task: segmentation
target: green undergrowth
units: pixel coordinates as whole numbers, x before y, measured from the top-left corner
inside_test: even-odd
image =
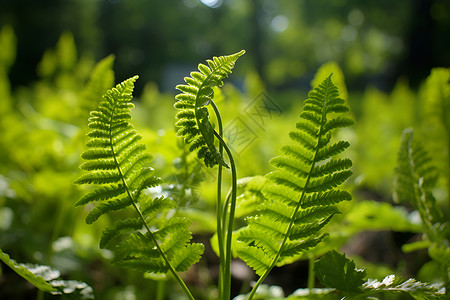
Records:
[[[411,89],[405,80],[400,80],[390,94],[370,88],[358,95],[346,89],[344,75],[335,62],[320,67],[311,83],[311,92],[289,92],[289,101],[277,101],[285,96],[266,90],[256,73],[250,72],[242,79],[243,90],[231,84],[228,78],[245,58],[244,51],[210,59],[188,74],[177,95],[159,90],[155,83],[145,83],[141,93],[133,96],[136,76],[116,85],[113,69],[114,55],[97,62],[79,53],[70,33],[64,33],[55,48],[46,51],[38,68],[39,80],[28,87],[10,88],[8,74],[15,60],[16,38],[11,28],[5,26],[0,32],[0,47],[4,50],[0,59],[0,158],[0,246],[2,253],[1,277],[17,289],[0,288],[0,297],[35,297],[42,299],[54,294],[69,292],[71,297],[162,299],[364,299],[444,299],[449,286],[449,214],[450,70],[442,68],[434,69],[418,90]],[[399,237],[385,255],[395,255],[396,263],[377,260],[355,250],[354,244],[371,233]],[[274,275],[302,265],[302,280],[288,287]],[[238,260],[247,265],[241,274],[232,268]],[[26,284],[13,285],[26,280],[38,289],[25,289]],[[370,252],[385,251],[375,247]],[[20,276],[14,278],[10,269]]]

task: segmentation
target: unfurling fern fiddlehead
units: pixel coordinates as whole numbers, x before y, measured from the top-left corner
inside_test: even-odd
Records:
[[[152,156],[144,151],[145,145],[138,142],[141,138],[130,123],[132,104],[132,93],[137,76],[123,82],[107,92],[97,110],[92,112],[88,123],[91,130],[88,135],[90,138],[86,145],[88,149],[81,155],[85,161],[80,167],[88,172],[75,181],[79,184],[96,184],[96,189],[82,197],[75,205],[79,206],[98,203],[86,216],[86,222],[90,224],[97,220],[101,215],[115,211],[124,210],[130,207],[134,208],[137,217],[117,221],[105,229],[101,238],[100,247],[104,248],[111,245],[114,240],[120,240],[114,250],[115,255],[113,262],[119,265],[151,273],[172,273],[190,299],[194,299],[177,273],[184,271],[199,260],[204,250],[204,245],[190,242],[192,236],[187,227],[189,220],[174,216],[169,218],[163,214],[176,206],[174,201],[164,197],[152,198],[145,192],[147,188],[158,186],[162,181],[153,175],[153,169],[148,165],[152,160]],[[152,231],[150,227],[158,229]]]
[[[231,73],[237,59],[244,54],[244,50],[232,55],[215,57],[211,60],[207,60],[208,65],[198,64],[198,70],[190,73],[191,77],[184,77],[186,84],[175,87],[182,92],[176,96],[177,101],[174,106],[180,111],[176,114],[178,131],[177,135],[183,138],[186,144],[190,145],[190,152],[198,149],[197,156],[204,161],[206,166],[211,167],[218,164],[217,207],[217,232],[219,247],[220,270],[219,275],[219,290],[224,290],[220,295],[221,299],[230,299],[231,275],[230,269],[231,259],[231,239],[235,209],[237,181],[236,170],[231,152],[222,139],[222,123],[219,111],[213,100],[213,86],[221,87],[225,78]],[[226,201],[222,205],[221,196],[222,166],[228,167],[223,158],[223,148],[227,153],[231,169],[232,183],[230,202]],[[218,125],[218,134],[214,129],[209,119],[208,104],[212,107],[216,116]],[[216,137],[219,143],[219,149],[215,145]]]
[[[317,87],[309,93],[308,99],[304,101],[303,111],[300,116],[301,120],[296,125],[297,130],[290,132],[289,136],[294,143],[282,148],[283,155],[272,159],[270,164],[277,169],[266,175],[267,180],[263,192],[267,200],[260,205],[258,215],[248,218],[248,226],[238,233],[238,239],[243,245],[238,250],[238,256],[256,271],[260,278],[247,299],[251,299],[259,286],[274,267],[283,265],[290,258],[303,252],[316,245],[324,238],[325,234],[319,235],[319,231],[330,221],[334,214],[339,213],[336,204],[342,201],[351,199],[351,195],[345,191],[336,189],[353,173],[349,170],[352,164],[350,159],[334,157],[343,152],[350,144],[345,141],[338,141],[333,143],[331,134],[334,129],[354,124],[352,120],[339,114],[349,111],[344,101],[338,97],[338,90],[331,80],[331,75]]]
[[[246,52],[243,50],[232,55],[226,56],[215,57],[211,60],[207,60],[208,66],[200,63],[198,67],[199,72],[195,71],[190,73],[190,77],[183,78],[188,85],[178,85],[176,88],[182,92],[176,96],[177,101],[174,106],[180,110],[175,117],[179,120],[176,124],[178,130],[177,135],[183,137],[186,144],[190,145],[190,151],[198,150],[197,154],[199,158],[203,158],[206,166],[211,167],[218,164],[226,166],[221,155],[214,145],[214,130],[209,120],[209,115],[207,105],[213,104],[213,86],[222,87],[223,81],[231,72],[237,59]]]

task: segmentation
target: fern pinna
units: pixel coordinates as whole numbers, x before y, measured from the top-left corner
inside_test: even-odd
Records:
[[[207,105],[212,104],[213,89],[214,85],[219,87],[223,85],[223,80],[231,73],[237,59],[246,52],[243,50],[232,55],[226,56],[215,57],[211,60],[207,60],[208,66],[200,63],[198,67],[199,72],[195,71],[190,73],[190,77],[184,77],[186,85],[177,85],[176,88],[182,92],[176,96],[177,101],[174,106],[180,110],[175,117],[178,119],[176,125],[178,129],[177,135],[183,137],[186,144],[190,145],[189,151],[198,150],[197,154],[199,158],[203,158],[206,165],[210,167],[219,164],[226,166],[221,155],[214,145],[214,130],[209,120],[209,115]]]
[[[123,82],[107,92],[97,110],[91,112],[89,123],[91,130],[88,135],[90,138],[86,145],[87,149],[81,156],[85,161],[80,167],[88,172],[75,181],[79,184],[95,184],[96,188],[82,197],[75,205],[80,206],[94,203],[98,203],[87,215],[86,222],[90,224],[97,220],[101,215],[115,211],[123,210],[129,207],[133,207],[136,213],[136,217],[117,221],[105,229],[101,237],[100,248],[111,246],[114,240],[119,240],[114,250],[115,255],[113,262],[119,265],[152,273],[166,273],[171,272],[183,287],[188,295],[190,294],[176,272],[186,271],[191,265],[199,260],[204,250],[204,245],[195,243],[189,243],[192,237],[187,228],[188,220],[184,218],[169,217],[164,213],[175,207],[174,201],[164,197],[151,198],[145,190],[157,186],[161,183],[161,179],[153,175],[153,170],[149,165],[153,157],[145,151],[145,145],[139,142],[141,138],[130,123],[132,104],[132,93],[137,76]]]
[[[289,136],[293,144],[281,148],[283,155],[273,158],[270,162],[276,170],[266,175],[267,181],[263,190],[266,200],[259,207],[257,215],[248,218],[248,226],[239,231],[237,239],[244,244],[238,250],[238,255],[261,277],[249,296],[249,300],[272,268],[287,263],[289,259],[315,246],[324,238],[325,234],[319,234],[319,230],[323,228],[338,211],[336,204],[344,200],[351,200],[351,195],[347,192],[337,188],[353,173],[349,170],[352,164],[351,159],[334,157],[346,149],[350,144],[346,141],[332,142],[332,131],[337,128],[353,125],[353,120],[339,114],[349,111],[345,101],[339,98],[337,87],[331,82],[331,75],[317,87],[312,90],[304,102],[303,110],[300,116],[300,120],[296,125],[297,130],[290,132]]]

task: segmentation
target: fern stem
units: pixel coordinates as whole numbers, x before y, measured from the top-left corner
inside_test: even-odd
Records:
[[[156,295],[155,300],[164,300],[165,291],[165,287],[166,283],[165,281],[157,281],[156,291]]]
[[[222,164],[218,164],[217,187],[217,199],[216,210],[217,218],[216,216],[217,226],[216,230],[218,239],[219,255],[219,260],[220,264],[219,269],[219,273],[218,288],[220,292],[223,288],[224,268],[225,264],[224,259],[223,235],[222,224],[222,211],[223,213],[221,197],[222,187]],[[222,137],[223,135],[223,126],[221,116],[217,106],[214,101],[211,100],[211,104],[215,113],[217,119],[218,125],[219,136]],[[222,143],[219,143],[219,152],[220,156],[223,156],[223,147]],[[219,300],[222,300],[222,295],[219,291]]]
[[[251,300],[256,292],[258,288],[262,283],[265,279],[273,267],[270,267],[258,280],[252,289],[248,296],[247,300]]]
[[[229,192],[226,196],[225,201],[222,207],[222,228],[226,228],[227,226],[227,214],[228,210],[225,208],[229,207],[231,196],[231,191],[229,191]]]
[[[127,195],[132,202],[132,206],[134,207],[140,218],[144,226],[147,231],[151,241],[154,243],[158,251],[176,280],[185,293],[187,297],[191,300],[195,300],[190,291],[184,282],[178,274],[170,263],[167,257],[154,236],[147,223],[142,213],[137,205],[135,200],[130,191],[130,189],[126,181],[123,173],[118,162],[116,153],[113,145],[112,136],[112,130],[110,127],[109,132],[109,142],[111,150],[112,155],[119,174],[127,194]],[[114,115],[114,111],[111,115],[110,123],[111,125]]]
[[[37,294],[36,300],[43,300],[44,298],[44,292],[42,290],[38,289]]]
[[[313,255],[309,255],[308,258],[308,275],[307,288],[311,291],[314,287],[315,280],[314,267],[314,257]]]
[[[215,130],[214,133],[216,137],[217,137],[225,150],[229,159],[230,166],[232,179],[231,196],[230,210],[228,220],[228,227],[226,231],[226,237],[225,258],[224,285],[223,286],[223,299],[226,300],[230,299],[231,289],[231,248],[232,236],[234,221],[235,210],[237,193],[237,178],[235,162],[233,157],[231,151],[222,138]],[[224,211],[228,211],[228,207],[223,207]]]

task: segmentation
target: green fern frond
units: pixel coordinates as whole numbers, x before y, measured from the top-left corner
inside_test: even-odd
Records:
[[[177,101],[173,106],[180,110],[175,117],[178,119],[176,125],[178,129],[177,135],[184,138],[185,143],[190,145],[190,152],[198,149],[197,156],[205,161],[206,166],[211,167],[215,165],[220,164],[227,166],[219,152],[214,145],[214,130],[209,120],[209,115],[207,106],[211,103],[213,96],[213,86],[221,87],[225,78],[231,73],[237,59],[246,52],[243,50],[232,55],[226,56],[215,57],[211,60],[207,60],[208,66],[201,64],[198,65],[199,72],[191,72],[189,77],[184,78],[186,85],[179,85],[175,88],[182,92],[176,96]]]
[[[396,169],[395,168],[394,189],[394,193],[393,197],[395,202],[406,202],[411,204],[419,213],[424,223],[428,235],[432,235],[430,228],[442,219],[442,212],[437,208],[435,200],[431,192],[435,185],[437,180],[438,174],[436,167],[432,164],[430,156],[420,143],[414,137],[414,133],[413,129],[409,128],[403,131]]]
[[[199,260],[204,248],[202,244],[190,244],[192,236],[187,227],[190,221],[175,217],[167,218],[167,212],[177,206],[174,201],[163,197],[151,198],[144,190],[157,186],[163,181],[154,175],[154,171],[149,165],[153,156],[145,152],[146,146],[140,142],[141,138],[133,128],[131,123],[132,93],[137,76],[123,82],[107,92],[97,109],[91,112],[88,126],[91,130],[88,135],[90,138],[86,145],[87,149],[81,154],[84,161],[80,167],[88,172],[79,177],[75,182],[79,184],[92,184],[96,187],[76,201],[75,206],[94,205],[86,217],[86,223],[91,224],[103,215],[110,212],[122,210],[133,207],[138,217],[117,221],[108,226],[103,232],[100,242],[100,248],[110,247],[114,249],[115,257],[113,261],[119,265],[153,273],[166,273],[170,271],[176,276],[175,272],[181,269],[186,270],[194,263]]]
[[[293,143],[281,149],[283,155],[274,158],[269,162],[276,170],[266,175],[266,183],[263,189],[266,201],[259,206],[258,215],[248,218],[248,226],[238,232],[238,240],[244,245],[237,250],[238,254],[263,280],[274,266],[279,266],[293,260],[289,257],[295,256],[317,245],[327,235],[319,233],[335,214],[339,213],[336,204],[342,201],[351,199],[351,195],[347,192],[337,189],[353,173],[349,170],[353,162],[349,159],[335,157],[342,152],[350,145],[345,141],[332,142],[332,132],[336,129],[354,124],[352,120],[339,114],[349,111],[344,101],[338,97],[337,87],[331,82],[331,75],[309,93],[309,98],[305,100],[300,120],[296,125],[296,130],[292,131],[289,135]]]

